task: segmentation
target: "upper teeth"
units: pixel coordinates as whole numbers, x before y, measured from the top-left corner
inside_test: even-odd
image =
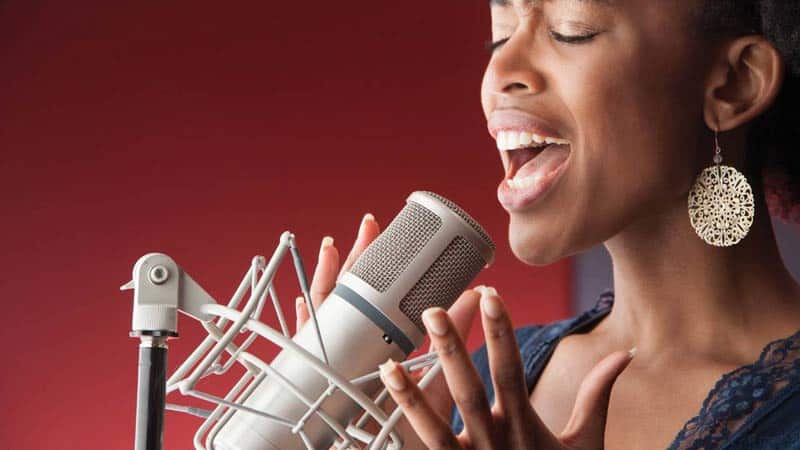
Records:
[[[510,150],[534,146],[542,146],[550,144],[569,144],[569,141],[562,139],[538,135],[530,132],[524,131],[502,130],[497,133],[496,139],[498,150]]]

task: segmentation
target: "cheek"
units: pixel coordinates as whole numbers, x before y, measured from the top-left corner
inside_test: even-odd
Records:
[[[697,143],[703,127],[701,104],[695,83],[686,79],[691,67],[677,55],[666,55],[657,62],[651,57],[652,49],[643,46],[626,51],[608,52],[610,59],[590,65],[581,75],[582,79],[569,81],[574,88],[566,93],[580,130],[582,152],[577,155],[579,174],[586,193],[586,205],[607,205],[607,214],[627,215],[645,209],[652,214],[652,208],[679,200],[688,190],[696,170]]]
[[[656,63],[649,56],[652,50],[644,47],[624,50],[617,46],[614,50],[590,52],[581,61],[580,69],[564,70],[550,78],[552,87],[572,117],[577,141],[563,185],[543,207],[529,215],[512,216],[509,240],[515,255],[521,260],[534,265],[546,264],[605,241],[642,217],[685,205],[687,193],[698,170],[697,143],[703,132],[701,84],[691,78],[694,68],[679,55],[669,55]]]
[[[644,216],[685,205],[687,193],[699,168],[698,144],[705,130],[702,114],[702,82],[697,79],[698,67],[689,57],[669,48],[655,48],[660,45],[630,34],[602,47],[588,49],[565,66],[546,74],[549,97],[563,106],[564,120],[571,120],[576,144],[560,187],[534,211],[511,215],[508,239],[516,257],[531,265],[547,264],[608,239]],[[489,101],[486,97],[487,77],[483,78],[484,109]],[[690,47],[686,42],[675,42],[676,48]]]

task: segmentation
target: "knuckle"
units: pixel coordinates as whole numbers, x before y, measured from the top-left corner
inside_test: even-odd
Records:
[[[503,326],[499,327],[493,327],[485,331],[487,338],[495,340],[500,340],[505,338],[510,335],[510,330],[506,327]]]
[[[485,392],[482,390],[472,390],[458,394],[454,400],[462,412],[466,414],[480,412],[488,407],[488,401]]]
[[[416,395],[410,394],[409,395],[405,395],[397,399],[396,400],[399,406],[404,410],[410,410],[415,408],[419,405],[419,400]]]
[[[458,349],[458,346],[455,341],[451,340],[447,340],[436,345],[436,350],[440,356],[448,357],[452,356],[456,354]]]

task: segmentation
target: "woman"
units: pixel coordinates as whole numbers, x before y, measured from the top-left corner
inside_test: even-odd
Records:
[[[510,218],[509,241],[516,257],[530,265],[545,265],[603,242],[613,258],[614,294],[602,296],[595,308],[569,320],[512,331],[500,298],[491,287],[466,291],[449,311],[427,310],[423,318],[442,361],[444,377],[426,393],[420,393],[407,373],[391,361],[382,366],[382,378],[422,443],[429,448],[525,449],[586,448],[638,449],[671,448],[800,448],[800,292],[800,288],[782,264],[769,221],[767,199],[775,211],[800,203],[800,151],[796,124],[788,118],[795,112],[800,71],[800,5],[789,0],[544,0],[540,1],[503,0],[491,2],[493,50],[482,84],[482,106],[507,174],[497,193]],[[314,277],[312,297],[317,303],[332,289],[339,270],[337,249],[325,238]],[[739,170],[750,186],[726,184],[720,199],[709,198],[705,190],[719,163]],[[478,306],[488,344],[471,359],[461,340]],[[374,218],[366,215],[343,271],[379,232]],[[300,322],[308,315],[300,304],[298,314]],[[448,423],[454,398],[454,424]]]

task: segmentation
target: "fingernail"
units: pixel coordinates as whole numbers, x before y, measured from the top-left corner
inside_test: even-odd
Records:
[[[396,362],[390,359],[385,363],[380,365],[379,368],[381,376],[387,386],[396,391],[401,391],[405,389],[407,385],[405,377],[401,372],[402,370]]]
[[[370,220],[375,221],[374,216],[370,213],[366,213],[362,218],[362,220],[359,226],[358,234],[359,236],[363,233],[365,225],[368,220]]]
[[[499,295],[495,288],[494,287],[481,285],[475,288],[478,292],[480,292],[482,296],[491,296],[489,295],[497,296]]]
[[[493,319],[498,319],[502,317],[504,311],[499,299],[496,294],[492,295],[482,295],[480,302],[481,310],[489,317]]]
[[[439,336],[444,336],[447,332],[447,323],[444,310],[440,308],[429,308],[423,312],[422,318],[427,330]]]
[[[637,347],[632,347],[628,352],[628,354],[630,359],[634,358],[635,355],[637,351]]]
[[[304,297],[300,296],[298,296],[295,301],[295,305],[296,309],[299,309],[304,303]]]
[[[333,238],[329,236],[325,236],[322,240],[320,251],[321,252],[323,251],[334,244],[334,240]]]

